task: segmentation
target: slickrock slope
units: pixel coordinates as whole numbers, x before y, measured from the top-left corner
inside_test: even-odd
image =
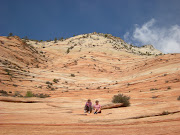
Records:
[[[3,90],[12,90],[15,88],[13,87],[18,87],[18,85],[22,85],[22,80],[27,81],[31,81],[32,75],[32,74],[29,69],[34,67],[38,67],[44,65],[43,63],[46,62],[46,61],[42,54],[41,54],[32,46],[27,44],[21,40],[18,36],[13,36],[15,37],[8,37],[10,38],[4,37],[0,37],[0,83],[0,88]],[[22,89],[16,88],[19,90],[26,90],[22,88]]]
[[[3,134],[68,134],[117,134],[170,134],[175,135],[180,133],[180,105],[180,101],[176,99],[180,96],[180,54],[163,54],[151,45],[147,45],[142,47],[135,47],[126,43],[121,39],[108,34],[103,34],[91,33],[76,36],[62,41],[38,42],[28,40],[25,42],[17,37],[0,37],[0,90],[6,91],[6,94],[1,91],[0,102],[0,133]],[[114,94],[122,93],[131,97],[131,106],[119,108],[103,110],[102,114],[83,114],[83,107],[87,99],[91,98],[93,102],[98,99],[102,105],[110,103]],[[31,91],[35,94],[46,94],[51,97],[43,98],[34,97],[30,98],[24,97],[27,91]],[[162,115],[166,113],[170,115]]]

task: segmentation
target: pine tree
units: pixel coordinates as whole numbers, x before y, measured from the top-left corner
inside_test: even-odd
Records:
[[[54,43],[57,43],[57,38],[55,36]]]
[[[9,37],[13,36],[13,33],[9,33],[8,36]]]
[[[23,38],[26,40],[28,40],[28,37],[26,36]]]

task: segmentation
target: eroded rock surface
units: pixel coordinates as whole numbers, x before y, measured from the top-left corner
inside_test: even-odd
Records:
[[[157,50],[150,45],[139,48],[125,43],[122,39],[114,37],[110,35],[93,33],[76,36],[62,41],[38,42],[29,40],[25,41],[17,37],[0,37],[0,90],[4,90],[0,94],[0,128],[1,134],[64,134],[68,135],[75,134],[110,134],[114,133],[129,134],[169,134],[176,135],[180,134],[180,101],[176,99],[180,96],[180,54],[169,54],[163,55]],[[93,102],[98,99],[101,105],[110,104],[114,95],[121,93],[130,97],[131,106],[127,107],[116,108],[103,110],[101,114],[96,115],[92,114],[83,114],[83,108],[86,101],[89,97]],[[46,94],[50,96],[46,98],[33,97],[29,98],[25,97],[27,91],[31,91],[35,95]],[[29,101],[37,101],[32,103]]]

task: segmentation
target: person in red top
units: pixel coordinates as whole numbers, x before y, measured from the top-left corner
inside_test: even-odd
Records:
[[[95,104],[93,107],[95,111],[94,114],[102,113],[101,112],[101,104],[100,106],[98,99],[97,101],[96,99]]]

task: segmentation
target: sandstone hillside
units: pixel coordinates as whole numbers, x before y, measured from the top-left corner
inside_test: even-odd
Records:
[[[50,134],[52,130],[56,134],[71,134],[72,128],[75,134],[85,134],[89,133],[94,134],[100,133],[107,134],[117,133],[130,134],[171,134],[175,135],[180,133],[180,109],[178,97],[180,96],[180,54],[164,54],[150,45],[146,45],[142,47],[138,47],[128,44],[120,38],[108,34],[96,33],[90,33],[75,36],[64,40],[36,42],[38,41],[21,39],[17,36],[11,37],[0,37],[0,106],[0,115],[1,123],[0,130],[3,135],[12,132],[15,134],[24,134],[31,129],[31,134]],[[122,93],[131,97],[130,101],[131,105],[128,107],[117,108],[104,110],[102,114],[95,115],[93,114],[83,114],[83,107],[86,99],[91,98],[93,102],[98,99],[102,105],[110,103],[114,94]],[[44,94],[47,98],[34,97],[30,98],[25,97],[28,90],[37,95]],[[106,130],[108,125],[112,130]],[[24,127],[21,131],[17,129]],[[168,115],[163,115],[165,111]]]

